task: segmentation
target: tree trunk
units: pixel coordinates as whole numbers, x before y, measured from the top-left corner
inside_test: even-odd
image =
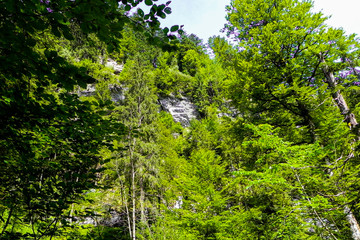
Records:
[[[132,230],[132,234],[131,232],[130,237],[132,240],[136,240],[136,178],[135,180],[136,171],[135,166],[136,168],[136,163],[134,154],[135,148],[136,140],[137,139],[132,136],[132,129],[130,126],[128,138],[130,145],[128,149],[130,165],[131,166],[130,175],[130,177],[129,196],[131,196],[132,201],[132,228],[130,231]]]
[[[350,225],[350,228],[352,232],[352,236],[354,240],[360,240],[360,233],[359,229],[360,229],[359,225],[355,217],[352,212],[348,206],[346,206],[344,207],[344,211],[346,214],[346,218],[348,221]]]
[[[13,205],[10,209],[9,213],[8,214],[7,219],[0,235],[1,237],[5,232],[6,231],[8,224],[9,226],[10,220],[11,216],[12,218],[12,213],[15,207]]]
[[[134,240],[136,240],[136,194],[135,177],[135,168],[133,160],[132,161],[132,174],[131,172],[132,178],[132,208],[133,206],[132,211],[132,231],[133,229],[132,238]]]
[[[330,89],[334,91],[332,95],[340,110],[342,115],[344,115],[344,120],[350,125],[351,129],[357,130],[356,134],[357,134],[358,137],[360,135],[357,129],[358,129],[358,124],[354,114],[352,113],[351,113],[350,109],[347,104],[340,91],[340,90],[336,91],[336,86],[337,84],[333,73],[325,63],[325,59],[321,54],[320,58],[322,63],[324,64],[323,69],[324,74],[326,78],[326,82],[330,88]]]
[[[132,239],[132,231],[130,214],[128,204],[128,197],[126,197],[124,185],[123,185],[122,181],[120,181],[120,185],[121,187],[120,192],[121,190],[121,195],[122,203],[125,204],[126,214],[128,227],[130,239]],[[121,177],[118,170],[117,171],[119,179]]]
[[[141,227],[144,232],[145,225],[146,225],[145,208],[145,199],[144,182],[142,176],[140,179],[140,204],[141,220]]]
[[[355,141],[358,141],[360,135],[357,121],[354,114],[350,110],[344,98],[339,90],[336,91],[336,86],[337,84],[333,73],[326,64],[324,57],[321,53],[320,55],[320,60],[323,65],[323,71],[326,78],[326,82],[330,88],[333,92],[332,96],[341,112],[342,115],[344,115],[344,119],[350,126],[351,130],[355,131],[357,138]],[[346,214],[346,218],[349,223],[352,234],[353,240],[360,240],[360,227],[357,220],[349,207],[346,205],[344,208],[344,213]],[[351,156],[354,157],[353,153]]]
[[[131,133],[132,129],[130,127],[130,142],[132,142],[130,147],[129,148],[130,154],[129,154],[131,165],[131,179],[132,199],[132,240],[136,240],[136,181],[135,177],[136,173],[135,165],[134,148],[136,144],[136,138],[133,138]]]

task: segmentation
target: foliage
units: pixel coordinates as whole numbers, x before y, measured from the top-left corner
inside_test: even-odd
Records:
[[[208,44],[214,54],[210,57],[204,44],[195,34],[185,34],[178,25],[160,30],[159,20],[171,13],[170,2],[159,4],[151,0],[102,1],[98,0],[80,1],[7,1],[0,2],[0,82],[0,171],[5,174],[0,175],[0,239],[289,239],[350,239],[355,230],[348,222],[349,218],[359,219],[359,184],[358,125],[353,120],[358,113],[359,45],[354,35],[346,36],[342,30],[326,26],[324,15],[312,11],[312,1],[282,0],[232,0],[227,9],[227,24],[224,29],[232,39],[213,36]],[[184,128],[158,107],[158,99],[167,96],[177,97],[186,96],[197,106],[200,117],[192,120],[189,127]],[[106,66],[108,59],[124,66],[121,72]],[[348,104],[348,111],[341,110],[339,96]],[[137,7],[142,2],[149,7],[149,14]]]
[[[289,194],[290,206],[296,204],[299,198],[306,200],[300,204],[308,208],[299,216],[304,216],[302,226],[311,223],[312,227],[303,233],[325,238],[349,237],[349,225],[344,224],[345,216],[341,209],[343,205],[351,201],[354,192],[343,190],[354,183],[348,185],[344,182],[350,172],[357,172],[357,156],[351,157],[352,167],[340,169],[340,166],[345,166],[349,158],[344,161],[343,157],[352,155],[354,137],[346,124],[346,113],[340,111],[333,96],[336,91],[342,91],[346,95],[347,89],[342,87],[347,82],[338,77],[336,89],[331,87],[324,73],[326,66],[339,77],[352,63],[352,59],[358,59],[358,44],[353,35],[345,36],[343,30],[330,28],[323,23],[327,19],[320,13],[311,12],[312,3],[308,1],[271,1],[264,3],[260,1],[233,1],[228,8],[228,23],[226,27],[228,34],[233,36],[236,43],[237,52],[231,52],[230,47],[225,47],[214,41],[215,49],[224,67],[230,68],[236,77],[229,76],[227,85],[229,96],[243,115],[245,123],[251,123],[258,127],[269,124],[275,128],[279,137],[288,143],[282,151],[276,146],[273,138],[264,140],[266,148],[262,149],[262,136],[248,145],[242,122],[234,131],[240,131],[241,136],[238,140],[244,145],[236,151],[242,152],[252,150],[236,161],[246,163],[243,174],[262,171],[263,167],[273,167],[271,161],[276,159],[276,165],[287,166],[293,171],[292,179],[286,179],[286,183],[292,182],[291,187],[299,190],[283,189],[282,191]],[[234,65],[229,64],[228,59],[222,60],[229,52]],[[286,156],[288,151],[301,153],[294,156]],[[276,179],[280,180],[281,172],[277,166]],[[274,182],[270,175],[262,178]],[[261,235],[266,236],[265,228]]]
[[[0,131],[1,152],[0,167],[2,172],[1,181],[1,238],[7,239],[28,238],[38,238],[60,234],[59,226],[65,227],[72,216],[66,211],[70,204],[84,197],[82,191],[99,187],[96,183],[98,174],[101,170],[102,158],[99,154],[103,147],[110,146],[114,136],[122,135],[124,131],[123,125],[106,117],[107,111],[111,110],[111,103],[103,99],[82,102],[73,91],[75,86],[85,87],[96,80],[88,75],[89,64],[74,64],[73,58],[83,59],[99,57],[96,51],[88,55],[89,50],[68,55],[63,50],[65,45],[75,48],[84,42],[90,46],[100,44],[103,56],[105,49],[112,51],[119,46],[119,40],[125,22],[140,30],[154,31],[159,29],[158,17],[164,18],[170,11],[168,6],[164,4],[158,6],[151,1],[145,1],[153,7],[148,14],[139,14],[136,21],[125,14],[142,1],[122,1],[119,9],[118,1],[94,1],[1,1],[0,6],[0,28],[1,32],[0,55],[1,60],[0,75],[1,86],[0,91],[0,123],[2,127]],[[153,39],[152,35],[148,34],[148,40]],[[147,30],[146,26],[151,26],[151,30]],[[140,21],[144,26],[139,28]]]

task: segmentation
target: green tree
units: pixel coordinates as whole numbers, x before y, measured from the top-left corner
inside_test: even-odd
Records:
[[[175,179],[178,190],[181,194],[180,199],[179,209],[174,209],[175,215],[183,227],[188,227],[190,232],[192,232],[200,239],[216,239],[216,235],[220,232],[221,214],[226,207],[227,198],[222,194],[226,184],[225,175],[225,166],[220,163],[220,158],[212,151],[201,149],[196,149],[192,154],[187,163],[182,166],[183,173],[180,177]]]
[[[129,234],[132,239],[135,239],[142,235],[137,234],[137,230],[140,230],[140,234],[144,235],[148,227],[149,217],[155,217],[156,206],[151,205],[157,201],[158,176],[159,163],[158,152],[156,141],[156,132],[157,112],[158,108],[157,101],[157,97],[154,92],[153,77],[151,74],[151,69],[138,54],[134,60],[129,60],[120,76],[120,81],[123,85],[125,92],[124,99],[116,109],[114,113],[119,119],[130,131],[119,146],[126,147],[125,151],[114,152],[115,156],[115,171],[119,174],[117,179],[122,187],[122,193],[127,214],[128,222]]]
[[[172,94],[177,95],[181,92],[185,92],[190,89],[194,80],[192,77],[179,71],[179,67],[176,60],[175,56],[176,52],[164,52],[157,57],[156,68],[154,71],[155,79],[155,84],[157,88],[158,95],[166,96]]]
[[[347,121],[355,130],[357,125],[353,123],[351,112],[355,106],[341,107],[347,104],[339,91],[344,91],[344,96],[350,88],[343,88],[353,84],[354,78],[345,79],[340,76],[353,64],[357,65],[358,53],[358,45],[354,35],[345,36],[343,30],[330,28],[324,24],[326,18],[320,13],[311,12],[312,1],[283,0],[266,2],[253,0],[243,1],[233,0],[228,8],[228,23],[226,27],[228,34],[234,36],[238,53],[233,54],[234,64],[232,68],[236,75],[229,78],[229,92],[231,98],[246,120],[255,124],[270,124],[276,128],[280,137],[299,146],[306,144],[319,144],[323,150],[320,155],[304,175],[297,175],[296,182],[302,186],[302,196],[309,199],[308,203],[320,213],[323,224],[320,235],[327,233],[331,237],[340,237],[339,233],[331,227],[331,218],[328,214],[332,209],[337,209],[345,204],[352,206],[356,203],[353,190],[357,185],[353,176],[358,174],[358,155],[354,154],[353,135],[348,128]],[[357,240],[358,229],[354,223],[344,227],[345,215],[338,213],[334,210],[332,216],[339,215],[335,224],[342,234],[349,236],[349,227]],[[345,207],[348,220],[356,222],[355,215]],[[330,206],[314,204],[320,198],[328,202]],[[356,72],[351,70],[350,75],[356,76]],[[339,77],[336,81],[335,76]]]
[[[93,0],[89,1],[37,1],[6,0],[0,2],[0,59],[1,63],[0,70],[0,148],[1,152],[0,167],[2,173],[0,187],[0,237],[6,239],[31,238],[35,239],[61,233],[57,229],[59,225],[64,226],[71,216],[65,211],[72,202],[81,198],[84,191],[95,187],[96,173],[100,170],[101,158],[98,153],[101,147],[110,143],[109,134],[115,135],[123,132],[123,126],[102,117],[108,113],[101,108],[108,105],[107,101],[98,102],[80,101],[73,90],[77,85],[85,88],[87,84],[94,83],[95,79],[89,76],[86,68],[74,66],[70,60],[59,55],[59,44],[65,38],[73,43],[77,39],[91,35],[92,38],[105,44],[104,48],[111,52],[119,46],[119,41],[124,24],[129,24],[139,31],[146,30],[148,39],[153,39],[152,31],[159,29],[158,17],[163,18],[171,11],[166,4],[157,5],[147,0],[146,4],[151,6],[151,10],[147,15],[140,8],[135,20],[129,17],[127,13],[142,1],[125,0],[120,3],[114,0],[108,1]],[[78,55],[81,57],[94,57],[96,53],[90,56]]]
[[[238,213],[230,213],[229,201],[228,189],[232,182],[228,177],[227,164],[218,154],[218,148],[220,140],[220,123],[215,114],[201,121],[193,121],[189,131],[183,131],[182,135],[177,137],[178,146],[182,146],[178,152],[177,170],[173,172],[169,182],[167,197],[162,217],[166,223],[168,230],[164,230],[163,234],[168,236],[171,228],[173,234],[180,234],[175,236],[169,236],[169,239],[176,239],[185,236],[191,239],[226,239],[232,237],[236,237],[236,231],[231,231],[229,227],[231,224],[229,219]],[[184,138],[188,140],[185,144],[182,142]]]

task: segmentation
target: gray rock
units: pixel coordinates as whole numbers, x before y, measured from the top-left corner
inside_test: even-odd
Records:
[[[123,64],[119,64],[114,60],[110,58],[108,58],[106,63],[105,66],[109,67],[113,69],[114,69],[114,73],[116,74],[120,73],[123,69]]]
[[[126,220],[125,222],[126,217],[125,215],[118,212],[114,210],[111,210],[108,215],[109,216],[105,217],[99,221],[99,225],[103,226],[114,227],[122,227],[126,226]]]
[[[159,101],[162,110],[169,112],[172,116],[175,122],[180,122],[183,127],[189,127],[191,119],[199,119],[199,114],[197,108],[187,97],[181,96],[180,97],[168,96],[169,97],[160,98]],[[127,89],[119,85],[115,84],[110,84],[109,88],[112,101],[116,103],[123,101],[125,98],[124,92],[125,93]],[[88,84],[86,89],[82,89],[78,91],[78,95],[87,97],[95,95],[96,89],[95,84]]]
[[[86,89],[82,89],[78,91],[78,95],[81,97],[83,96],[87,97],[95,95],[95,89],[96,91],[95,84],[87,84],[87,88]]]
[[[181,97],[168,96],[168,97],[163,98],[159,99],[159,102],[163,110],[169,112],[173,117],[175,122],[180,122],[183,127],[187,127],[190,126],[190,120],[199,118],[199,114],[195,105],[191,103],[191,101],[186,97],[181,96]]]
[[[105,214],[98,215],[93,217],[86,217],[82,219],[80,218],[75,220],[80,224],[78,225],[86,225],[88,224],[96,226],[118,227],[125,227],[126,225],[126,217],[124,213],[120,213],[114,210],[111,210]]]
[[[111,98],[112,101],[116,103],[125,99],[125,97],[124,93],[127,89],[115,84],[110,84],[109,86]]]
[[[128,90],[127,89],[120,86],[121,85],[113,84],[109,84],[109,88],[110,92],[111,100],[117,103],[117,102],[122,101],[125,99],[124,91]],[[96,91],[96,87],[95,84],[88,84],[86,89],[80,89],[77,94],[81,97],[85,97],[94,96]]]

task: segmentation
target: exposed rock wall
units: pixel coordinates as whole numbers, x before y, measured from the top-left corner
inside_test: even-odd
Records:
[[[123,64],[120,64],[118,63],[114,60],[110,58],[108,58],[106,63],[105,66],[113,69],[115,74],[119,74],[123,69]]]
[[[175,122],[180,122],[183,127],[189,127],[191,119],[199,119],[199,114],[197,108],[187,97],[179,97],[170,96],[161,98],[158,100],[161,110],[168,112],[172,115]],[[119,85],[113,84],[109,85],[110,94],[112,101],[116,103],[119,103],[125,99],[124,93],[127,89]],[[93,84],[88,84],[86,89],[81,89],[78,93],[79,96],[86,96],[84,97],[94,96],[96,91],[96,86]]]
[[[119,85],[114,84],[110,84],[109,86],[111,99],[113,102],[117,103],[124,100],[125,98],[124,92],[127,90],[126,88],[122,87]]]
[[[118,227],[126,228],[127,227],[126,222],[126,216],[124,213],[120,213],[114,210],[110,210],[108,213],[104,214],[105,213],[92,217],[88,217],[81,219],[82,218],[74,219],[81,225],[85,225],[90,224],[96,226]]]
[[[95,89],[95,84],[87,84],[87,85],[86,89],[81,89],[76,93],[81,97],[88,97],[93,96],[95,95],[96,87]]]
[[[195,105],[186,97],[181,97],[167,96],[169,97],[161,98],[159,99],[159,103],[162,109],[163,110],[168,112],[172,115],[175,122],[180,122],[183,127],[187,127],[190,126],[190,120],[199,118],[199,114]]]
[[[165,97],[159,98],[159,104],[162,110],[168,112],[172,115],[175,122],[180,122],[183,127],[187,127],[190,126],[190,120],[199,118],[199,114],[195,105],[191,102],[189,98],[183,96],[179,97],[169,96]],[[115,84],[110,84],[109,87],[111,98],[115,103],[119,103],[125,99],[124,93],[127,89],[119,85]],[[116,62],[115,60],[108,58],[105,64],[106,66],[111,68],[114,70],[114,74],[119,74],[123,69],[123,65]],[[82,89],[78,92],[79,96],[91,96],[95,95],[96,89],[95,84],[88,84],[86,89]]]

